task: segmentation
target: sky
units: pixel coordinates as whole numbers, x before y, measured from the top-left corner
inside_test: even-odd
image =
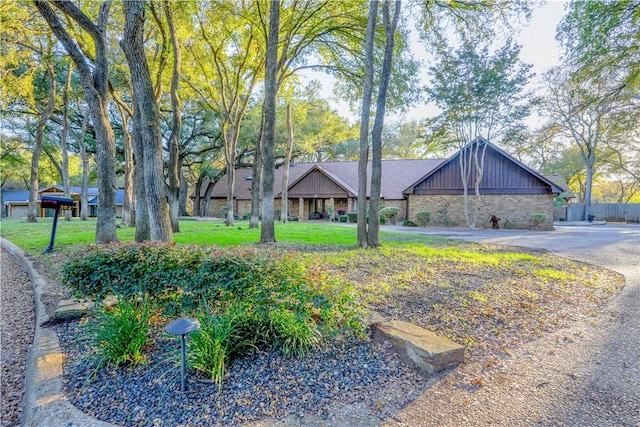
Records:
[[[536,74],[530,83],[531,89],[539,85],[540,77],[545,70],[558,63],[560,55],[560,47],[555,38],[557,25],[565,14],[565,7],[569,1],[553,0],[548,0],[546,4],[533,10],[531,22],[522,28],[517,38],[518,43],[522,45],[521,60],[533,65],[532,71]],[[391,115],[386,119],[392,121],[417,120],[432,116],[438,113],[434,106],[423,103],[412,107],[402,115]],[[309,71],[302,81],[314,79],[318,80],[322,83],[325,97],[331,97],[334,80],[322,72]],[[350,111],[347,102],[331,99],[332,104],[340,113],[352,122],[357,122],[357,117]],[[415,57],[422,60],[426,60],[425,48],[419,42],[416,35],[412,43],[412,49]],[[539,121],[533,116],[528,124],[531,127],[536,127]],[[421,73],[422,82],[427,82],[427,66]]]

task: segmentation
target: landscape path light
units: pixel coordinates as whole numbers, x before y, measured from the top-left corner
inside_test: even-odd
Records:
[[[200,325],[196,319],[188,318],[180,318],[169,323],[166,327],[166,332],[172,335],[180,335],[181,339],[181,391],[186,392],[186,353],[185,336],[190,333],[199,329]]]

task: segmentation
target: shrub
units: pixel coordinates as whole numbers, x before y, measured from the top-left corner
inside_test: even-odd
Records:
[[[247,212],[242,215],[242,220],[249,220],[251,217],[251,213],[249,212]]]
[[[424,227],[425,227],[430,223],[431,219],[431,212],[429,211],[419,211],[421,212],[416,212],[416,222],[419,226]]]
[[[402,224],[403,226],[412,227],[417,227],[417,224],[410,220],[404,220]]]
[[[458,225],[458,222],[449,218],[448,213],[448,209],[450,205],[448,201],[443,206],[438,212],[441,216],[440,222],[443,226],[448,227],[454,227]]]
[[[547,221],[548,218],[547,214],[543,213],[531,213],[529,216],[529,223],[534,227],[536,227],[543,223]]]
[[[124,364],[130,364],[134,365],[143,363],[147,360],[144,352],[149,340],[149,327],[151,316],[150,302],[146,297],[140,302],[127,301],[120,298],[116,306],[111,309],[103,308],[92,322],[87,323],[86,327],[90,337],[96,348],[96,354],[99,365],[110,364],[117,366]]]
[[[517,222],[517,217],[515,216],[511,218],[505,218],[503,224],[504,228],[507,229],[513,229],[515,226]]]
[[[288,216],[287,219],[289,222],[294,222],[299,221],[299,218],[296,216]]]
[[[78,294],[90,296],[119,295],[120,303],[116,310],[93,322],[92,327],[100,338],[95,340],[104,351],[103,363],[141,363],[144,359],[143,347],[147,344],[149,311],[148,306],[126,302],[147,294],[155,299],[159,308],[172,315],[195,315],[202,325],[190,342],[190,363],[221,386],[225,368],[233,358],[258,349],[278,349],[287,356],[302,355],[321,343],[322,337],[342,334],[365,335],[362,320],[364,313],[352,285],[329,274],[323,267],[314,265],[306,259],[269,250],[259,251],[255,248],[239,247],[221,249],[216,247],[206,248],[155,244],[116,244],[93,248],[63,267],[64,280]]]
[[[348,216],[343,214],[342,214],[337,218],[339,218],[339,222],[347,222],[348,220]]]
[[[176,312],[182,309],[194,309],[200,301],[218,297],[220,293],[244,287],[259,275],[260,268],[269,262],[266,255],[246,247],[238,247],[221,250],[217,248],[200,248],[189,246],[178,247],[168,244],[140,244],[131,243],[91,248],[84,256],[73,260],[63,266],[63,279],[76,296],[86,296],[101,299],[110,294],[129,299],[147,294],[171,304]]]
[[[389,206],[389,207],[382,208],[380,211],[380,215],[384,218],[384,220],[388,221],[395,225],[397,217],[397,216],[400,210],[398,207]]]
[[[310,215],[310,219],[313,220],[321,219],[321,213],[317,212],[312,212]]]
[[[356,223],[357,221],[357,212],[350,212],[346,214],[348,218],[348,222]]]

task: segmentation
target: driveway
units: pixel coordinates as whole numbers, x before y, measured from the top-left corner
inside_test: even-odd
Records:
[[[557,226],[555,231],[547,232],[509,230],[422,229],[388,226],[383,230],[438,235],[475,242],[508,245],[545,250],[560,256],[612,269],[626,276],[626,286],[619,296],[609,304],[599,318],[577,324],[553,336],[546,337],[521,350],[505,364],[505,369],[509,370],[509,380],[503,382],[495,381],[457,407],[449,408],[438,407],[441,412],[437,421],[429,414],[442,391],[435,386],[402,411],[389,425],[523,425],[622,426],[640,427],[640,224],[609,224],[588,226]],[[549,346],[555,346],[553,352],[548,351]]]

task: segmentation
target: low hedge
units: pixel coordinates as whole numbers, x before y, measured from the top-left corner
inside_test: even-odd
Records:
[[[545,213],[531,213],[529,216],[529,223],[534,227],[536,227],[546,222],[549,216]]]
[[[398,207],[388,206],[390,207],[385,207],[380,210],[381,222],[382,223],[384,223],[383,220],[395,224],[398,215],[400,210]]]
[[[420,211],[415,214],[417,224],[422,227],[426,227],[430,222],[432,217],[432,215],[430,211]]]
[[[221,307],[233,301],[247,301],[269,310],[278,307],[282,307],[309,318],[313,318],[331,330],[343,324],[358,330],[360,323],[361,312],[351,285],[328,274],[321,266],[309,265],[290,255],[279,253],[274,250],[260,250],[248,247],[217,248],[150,243],[144,244],[128,243],[92,247],[81,256],[63,265],[63,280],[72,290],[76,296],[101,299],[111,294],[127,300],[148,296],[160,303],[166,314],[190,314],[197,310],[203,301]]]

